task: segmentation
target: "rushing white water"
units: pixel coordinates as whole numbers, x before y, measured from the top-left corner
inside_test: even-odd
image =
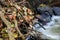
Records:
[[[45,30],[41,28],[38,30],[36,31],[38,31],[50,38],[58,40],[60,40],[60,16],[53,16],[52,19],[52,21],[43,26],[47,29]]]
[[[47,30],[45,30],[39,26],[37,24],[35,29],[35,27],[34,26],[34,31],[36,29],[36,31],[38,31],[42,33],[43,35],[40,36],[44,39],[55,40],[60,40],[60,16],[53,16],[51,21],[45,25],[44,24],[44,28]],[[25,40],[28,40],[29,36],[28,38]],[[37,26],[38,26],[38,27],[37,28]]]

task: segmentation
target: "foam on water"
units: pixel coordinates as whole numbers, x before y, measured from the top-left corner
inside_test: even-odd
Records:
[[[47,36],[53,39],[60,39],[60,28],[59,30],[60,26],[60,16],[53,16],[52,19],[52,21],[43,26],[47,29],[45,30],[44,31],[41,27],[39,30],[36,30]]]
[[[44,30],[44,29],[40,27],[39,29],[39,27],[35,29],[37,30],[35,31],[38,31],[42,33],[43,34],[42,37],[44,40],[45,38],[48,39],[60,40],[60,16],[53,16],[51,21],[45,25],[44,24],[44,28],[46,28],[46,30]],[[27,39],[31,37],[29,37],[25,40],[29,40]],[[36,24],[36,26],[37,26],[37,25]]]

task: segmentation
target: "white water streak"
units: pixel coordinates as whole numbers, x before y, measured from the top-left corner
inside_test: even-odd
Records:
[[[45,30],[44,31],[41,27],[39,30],[36,30],[47,36],[53,39],[55,39],[59,40],[60,38],[60,16],[53,16],[52,19],[52,21],[43,26],[47,29]]]

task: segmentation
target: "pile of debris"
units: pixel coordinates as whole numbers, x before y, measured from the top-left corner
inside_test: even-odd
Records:
[[[43,28],[44,30],[47,30],[43,27],[43,25],[46,25],[46,23],[50,22],[51,20],[52,15],[55,15],[52,10],[55,10],[55,8],[52,8],[48,6],[43,4],[43,2],[46,3],[45,1],[41,1],[39,2],[39,0],[38,1],[39,3],[36,2],[36,0],[33,1],[31,0],[0,0],[0,37],[2,40],[40,40],[42,38],[40,37],[42,35],[42,33],[36,32],[36,30],[38,30],[39,28]],[[37,5],[38,4],[42,3],[41,5]],[[36,3],[34,3],[34,1],[35,1]],[[38,36],[38,39],[37,39]],[[33,2],[31,3],[31,2]],[[32,5],[33,4],[33,5]],[[36,5],[37,5],[37,6]],[[38,6],[39,6],[39,7]],[[59,14],[59,13],[58,13]],[[32,35],[33,34],[33,35]],[[29,37],[29,38],[28,37]],[[28,38],[28,39],[27,39]]]

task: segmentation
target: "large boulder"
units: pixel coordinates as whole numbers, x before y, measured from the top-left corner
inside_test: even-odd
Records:
[[[54,15],[56,15],[60,16],[60,7],[52,7],[52,9],[54,13]]]

